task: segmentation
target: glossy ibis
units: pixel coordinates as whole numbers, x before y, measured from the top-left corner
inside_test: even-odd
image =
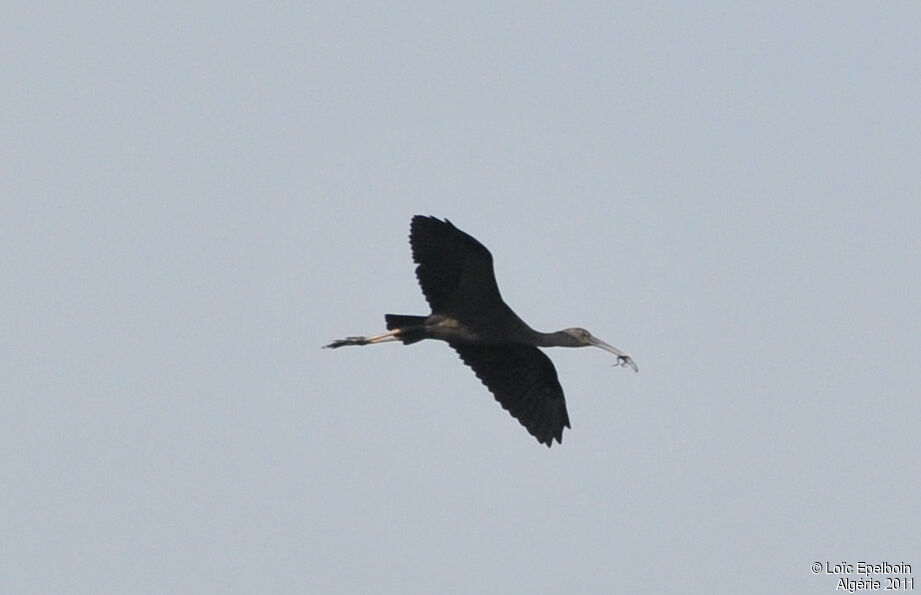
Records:
[[[630,356],[580,328],[569,328],[551,333],[537,332],[529,326],[503,301],[495,278],[492,256],[485,246],[447,220],[417,215],[411,221],[410,241],[418,281],[432,312],[429,316],[385,314],[387,333],[366,337],[351,337],[331,342],[326,348],[372,344],[398,340],[408,345],[428,338],[447,342],[493,394],[499,403],[541,443],[551,446],[554,439],[561,444],[563,428],[570,427],[563,391],[552,362],[538,347],[574,347],[595,346],[615,354],[619,365],[639,370]]]

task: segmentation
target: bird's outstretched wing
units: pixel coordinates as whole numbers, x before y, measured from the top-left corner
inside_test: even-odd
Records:
[[[536,347],[520,344],[500,344],[486,345],[452,344],[466,365],[470,366],[476,375],[493,394],[502,407],[507,410],[540,442],[550,447],[554,439],[561,444],[564,427],[571,427],[566,408],[563,391],[551,360]]]
[[[416,275],[423,293],[433,312],[444,313],[476,312],[484,308],[495,308],[497,304],[503,304],[495,277],[492,257],[488,249],[473,237],[460,230],[447,220],[442,221],[434,217],[417,215],[412,218],[410,236],[413,260],[417,264]]]

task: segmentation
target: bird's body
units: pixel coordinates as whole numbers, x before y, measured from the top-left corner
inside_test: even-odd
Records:
[[[428,316],[386,314],[388,333],[367,337],[350,337],[330,343],[328,348],[376,343],[397,340],[410,344],[425,339],[443,340],[452,346],[503,406],[540,442],[550,446],[554,440],[561,443],[563,427],[570,427],[562,389],[551,361],[538,347],[564,346],[569,347],[596,346],[618,355],[618,363],[638,369],[630,356],[600,340],[582,328],[572,328],[552,333],[541,333],[531,328],[503,301],[496,282],[491,254],[481,243],[446,220],[416,215],[412,220],[410,240],[417,278],[432,311]]]

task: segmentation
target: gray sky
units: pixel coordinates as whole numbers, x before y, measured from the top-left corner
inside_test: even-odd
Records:
[[[909,3],[823,3],[794,8],[760,4],[573,4],[205,3],[11,3],[2,10],[0,321],[0,472],[4,482],[0,547],[0,591],[7,593],[662,593],[834,593],[837,576],[811,573],[812,562],[908,562],[921,581],[919,389],[921,233],[921,9]],[[492,249],[502,294],[523,318],[540,331],[579,325],[635,356],[640,374],[619,368],[602,350],[551,350],[573,419],[562,446],[542,447],[506,414],[451,349],[435,342],[323,351],[329,339],[383,330],[383,313],[428,313],[414,278],[406,234],[415,213],[447,217]]]

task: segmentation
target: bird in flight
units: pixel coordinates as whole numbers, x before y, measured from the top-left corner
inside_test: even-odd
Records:
[[[413,217],[410,230],[410,241],[418,281],[432,312],[428,316],[393,314],[384,315],[388,332],[371,336],[353,336],[331,342],[325,348],[399,341],[407,345],[426,339],[435,339],[447,342],[490,391],[502,407],[521,423],[538,441],[550,447],[554,439],[561,444],[563,429],[571,427],[561,386],[553,363],[538,347],[598,347],[616,355],[618,364],[638,371],[638,367],[628,354],[594,336],[583,328],[570,328],[550,333],[536,331],[526,324],[502,299],[495,276],[492,255],[486,247],[446,219],[418,215]]]

